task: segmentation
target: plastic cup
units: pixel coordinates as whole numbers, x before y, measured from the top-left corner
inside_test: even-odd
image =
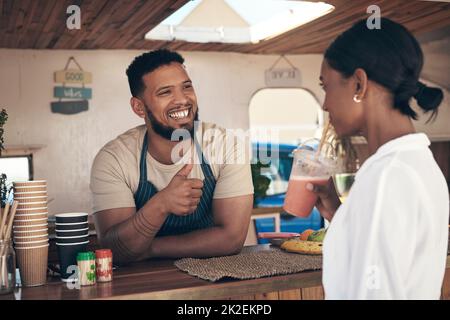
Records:
[[[285,211],[293,215],[301,217],[308,217],[311,213],[318,198],[317,194],[306,189],[306,185],[310,182],[317,185],[326,185],[336,168],[336,162],[334,159],[318,154],[315,150],[301,149],[297,149],[294,153],[294,160],[283,207]]]
[[[56,223],[56,224],[67,223],[78,223],[87,222],[88,220],[88,213],[61,213],[55,215]]]
[[[334,175],[334,181],[337,193],[338,193],[340,197],[347,197],[355,178],[356,173],[339,173]]]

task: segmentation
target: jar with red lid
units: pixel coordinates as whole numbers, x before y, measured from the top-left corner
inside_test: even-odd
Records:
[[[108,282],[112,280],[113,259],[112,252],[110,249],[100,249],[102,250],[97,250],[95,251],[96,259],[96,268],[97,282]]]

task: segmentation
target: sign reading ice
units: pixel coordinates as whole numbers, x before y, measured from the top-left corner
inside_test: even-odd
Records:
[[[272,66],[272,67],[265,71],[265,83],[267,87],[301,87],[301,77],[300,70],[295,67],[285,56],[281,56]],[[275,68],[276,64],[283,58],[289,65],[289,67],[279,68]]]

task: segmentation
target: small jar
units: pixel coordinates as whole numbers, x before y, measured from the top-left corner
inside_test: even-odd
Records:
[[[100,249],[102,250],[97,250],[95,251],[96,259],[96,267],[97,281],[100,282],[107,282],[112,281],[112,276],[113,260],[112,251],[109,249]]]
[[[95,254],[92,252],[80,252],[77,256],[77,261],[79,272],[79,284],[83,286],[92,285],[96,284],[96,280],[95,259]]]
[[[0,294],[5,294],[13,292],[16,284],[16,257],[15,252],[13,248],[11,240],[0,240]]]

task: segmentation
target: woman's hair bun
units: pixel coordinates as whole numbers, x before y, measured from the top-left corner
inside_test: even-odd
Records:
[[[430,87],[419,81],[417,85],[418,89],[414,97],[417,101],[418,105],[426,112],[434,110],[438,108],[443,99],[443,92],[440,88]]]

